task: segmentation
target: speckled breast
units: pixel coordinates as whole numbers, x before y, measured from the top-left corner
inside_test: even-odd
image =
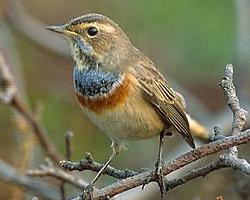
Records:
[[[116,106],[121,103],[125,100],[128,93],[128,88],[129,82],[125,81],[122,75],[118,73],[105,72],[97,69],[91,69],[84,71],[82,71],[75,67],[73,76],[74,78],[74,84],[76,92],[77,98],[82,107],[85,107],[96,113],[100,113],[108,109],[114,108]]]

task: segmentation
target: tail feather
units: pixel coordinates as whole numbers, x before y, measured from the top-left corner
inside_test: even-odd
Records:
[[[192,135],[196,137],[202,139],[200,140],[208,141],[211,136],[209,130],[204,126],[200,123],[192,118],[190,115],[186,114],[189,124]]]

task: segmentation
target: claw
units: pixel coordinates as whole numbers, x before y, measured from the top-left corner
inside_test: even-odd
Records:
[[[94,189],[92,184],[90,184],[86,186],[83,192],[83,199],[86,200],[91,200],[93,197],[93,193]]]
[[[163,194],[167,193],[166,192],[166,187],[164,181],[164,175],[162,173],[162,164],[161,162],[157,162],[155,165],[155,169],[152,172],[150,177],[146,180],[142,186],[142,189],[144,189],[147,184],[151,182],[151,180],[155,180],[157,183],[159,187],[161,195],[161,199],[163,199]]]
[[[167,133],[164,131],[162,132],[161,132],[160,136],[159,149],[157,161],[155,165],[155,170],[152,171],[151,175],[145,182],[142,187],[143,190],[145,186],[145,185],[149,183],[149,182],[153,180],[157,182],[160,189],[161,195],[161,199],[163,199],[163,194],[166,193],[166,187],[164,183],[164,176],[162,172],[162,155],[163,147],[164,135]],[[169,132],[168,134],[170,134]]]
[[[151,178],[153,177],[151,173],[151,176],[145,181],[144,182],[142,186],[142,191],[148,183],[150,183]]]
[[[161,195],[161,199],[163,199],[163,194],[166,193],[166,187],[164,183],[164,175],[162,173],[162,164],[161,162],[157,162],[155,167],[156,167],[153,173],[155,174],[153,174],[158,184],[160,191]]]

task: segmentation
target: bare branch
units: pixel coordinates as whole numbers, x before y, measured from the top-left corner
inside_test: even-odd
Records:
[[[51,140],[48,135],[48,134],[45,129],[40,123],[28,109],[23,102],[19,97],[17,90],[17,88],[13,81],[13,78],[6,63],[2,52],[0,52],[0,84],[1,88],[0,97],[0,102],[9,105],[20,113],[30,124],[34,131],[34,132],[39,140],[40,143],[48,155],[51,159],[58,163],[62,158],[55,145]]]
[[[97,172],[102,168],[103,164],[97,163],[99,162],[94,161],[90,153],[86,153],[85,155],[85,159],[80,160],[79,162],[61,161],[60,164],[64,169],[71,171],[75,170],[80,171],[89,170]],[[106,174],[115,178],[122,179],[124,179],[138,174],[140,172],[136,172],[131,170],[123,170],[115,169],[114,167],[108,166],[104,172],[104,174]]]
[[[195,161],[208,156],[227,149],[231,147],[236,146],[250,142],[250,130],[247,130],[239,134],[232,136],[210,143],[184,154],[180,156],[174,160],[168,163],[163,165],[163,173],[165,176],[170,173],[179,169]],[[146,171],[134,176],[121,180],[98,191],[94,191],[93,195],[93,199],[96,200],[103,199],[104,196],[112,197],[118,194],[139,186],[144,185],[147,181],[154,182],[155,178],[151,176],[151,171]],[[76,197],[80,199],[80,196]]]
[[[55,187],[51,185],[44,183],[40,181],[34,180],[34,179],[27,176],[23,175],[16,171],[13,167],[1,160],[0,161],[0,179],[4,180],[8,182],[17,184],[20,186],[24,187],[34,193],[44,198],[45,199],[53,200],[58,199],[60,199],[60,195],[59,190]]]
[[[0,102],[6,104],[10,104],[13,98],[16,94],[16,89],[14,86],[13,78],[12,77],[8,67],[7,68],[7,64],[5,61],[1,47],[0,48]]]
[[[224,162],[223,163],[227,166],[232,168],[235,169],[239,170],[246,174],[250,175],[250,164],[244,159],[240,159],[233,156],[229,154],[225,154],[220,156],[220,160]]]
[[[67,131],[65,135],[65,141],[66,155],[66,159],[69,160],[71,159],[72,151],[72,141],[73,133],[71,131]],[[66,199],[65,188],[65,182],[66,181],[62,180],[60,185],[61,197],[62,195],[62,200],[65,200]],[[75,181],[77,181],[76,179]]]
[[[76,187],[81,189],[85,187],[87,184],[87,182],[82,179],[78,176],[75,176],[71,174],[66,172],[63,170],[59,168],[52,167],[44,165],[40,165],[38,169],[29,170],[27,171],[27,175],[31,176],[42,177],[48,176],[57,178],[58,179],[68,183]]]
[[[236,90],[234,85],[233,82],[233,66],[230,64],[226,65],[225,74],[220,84],[223,89],[224,93],[227,103],[231,110],[233,114],[233,122],[232,133],[233,135],[239,133],[240,133],[243,128],[246,121],[247,113],[247,111],[241,108],[239,102],[239,100],[236,94]]]
[[[232,134],[233,135],[240,133],[243,128],[244,124],[245,124],[247,115],[247,111],[246,111],[240,107],[239,100],[237,96],[236,97],[236,92],[235,87],[233,83],[233,66],[230,64],[226,65],[225,74],[220,84],[223,89],[224,93],[227,103],[231,110],[233,114]],[[238,151],[236,147],[232,147],[229,151],[230,155],[237,157],[238,155]]]
[[[223,154],[225,155],[221,155],[219,160],[217,161],[215,161],[208,165],[200,168],[199,169],[191,170],[192,171],[188,173],[179,178],[175,178],[171,180],[165,182],[167,190],[171,190],[192,180],[199,177],[203,177],[207,175],[209,173],[216,170],[229,167],[236,170],[239,170],[249,175],[250,175],[250,167],[249,163],[245,160],[243,159],[239,159],[229,155]]]
[[[69,131],[67,131],[65,135],[65,140],[66,154],[66,158],[67,160],[71,160],[72,152],[72,142],[73,132]]]
[[[233,136],[216,141],[192,151],[189,152],[177,158],[163,167],[163,174],[166,175],[187,165],[190,163],[220,151],[230,148],[230,154],[220,156],[220,160],[186,174],[179,179],[173,179],[171,183],[166,183],[169,187],[171,189],[181,184],[183,184],[197,177],[206,175],[208,173],[221,168],[227,167],[231,167],[234,169],[239,169],[249,175],[249,165],[247,161],[242,159],[237,158],[238,151],[234,146],[246,143],[250,141],[250,130],[241,132],[245,122],[247,113],[246,111],[240,108],[239,101],[236,95],[235,88],[233,84],[233,68],[231,65],[227,65],[225,75],[221,83],[227,100],[227,102],[233,113],[234,118],[232,132]],[[98,191],[94,191],[94,199],[102,199],[105,197],[112,197],[120,193],[144,184],[145,182],[151,175],[150,171],[139,173],[131,171],[131,174],[127,174],[126,170],[118,170],[110,167],[106,170],[106,174],[119,178],[125,178],[125,179],[104,188]],[[78,163],[66,161],[61,162],[62,166],[69,170],[86,170],[99,171],[102,165],[94,161],[90,155]],[[151,182],[156,181],[154,177],[149,181]],[[56,177],[52,172],[51,174]],[[58,178],[63,175],[58,176]]]
[[[198,148],[180,156],[174,160],[163,166],[163,174],[166,175],[183,167],[195,161],[220,151],[225,150],[244,143],[248,143],[250,140],[250,130],[239,132],[241,131],[246,120],[247,112],[239,107],[239,103],[233,83],[233,69],[232,65],[227,65],[226,68],[225,75],[221,82],[221,86],[223,87],[226,99],[234,115],[233,130],[232,136],[228,137],[220,137],[221,139],[218,140],[219,136],[221,136],[221,131],[218,125],[215,128],[215,139],[217,136],[217,141],[211,143]],[[166,183],[168,190],[172,189],[193,179],[201,176],[205,176],[206,174],[211,172],[222,168],[229,167],[240,170],[248,174],[250,168],[248,162],[237,158],[237,153],[235,156],[231,154],[227,155],[222,155],[219,160],[212,163],[206,166],[192,171],[182,176],[181,178],[168,181]],[[149,181],[152,182],[156,181],[156,177],[152,177],[151,171],[146,171],[120,181],[106,187],[98,191],[94,191],[93,195],[93,199],[102,199],[105,197],[112,197],[120,193],[139,186],[144,184]],[[75,169],[79,170],[83,166],[79,163],[75,163],[63,161],[61,164],[68,169]],[[84,163],[94,163],[93,159],[90,154],[86,159],[81,161]],[[77,197],[78,199],[81,195]]]
[[[175,178],[171,180],[167,181],[165,181],[165,186],[166,184],[167,191],[174,189],[174,188],[184,184],[194,179],[199,177],[203,177],[207,175],[209,173],[216,170],[217,170],[228,167],[220,160],[216,161],[215,161],[208,165],[200,168],[199,169],[191,170],[192,171],[188,173],[179,178]]]
[[[234,87],[233,80],[233,67],[231,64],[227,64],[225,71],[225,74],[221,82],[221,85],[224,91],[224,94],[227,101],[227,103],[231,110],[233,114],[232,135],[236,135],[240,133],[244,126],[246,121],[248,112],[240,107],[239,100],[236,94],[235,85]],[[238,159],[238,151],[237,147],[231,147],[229,150],[229,154],[221,155],[220,157],[226,165],[232,167],[233,169],[237,169],[249,175],[250,175],[250,165],[246,160],[242,159]]]

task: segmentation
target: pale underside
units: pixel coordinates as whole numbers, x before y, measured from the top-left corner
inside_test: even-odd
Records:
[[[138,85],[137,80],[131,76],[130,80],[135,83],[130,84],[128,96],[124,102],[119,104],[115,107],[104,111],[100,113],[96,113],[92,111],[85,107],[82,107],[84,112],[88,117],[99,129],[103,131],[119,144],[127,140],[134,140],[145,139],[158,136],[163,129],[165,125],[160,116],[150,102],[146,101],[143,96],[139,87],[134,87]]]

